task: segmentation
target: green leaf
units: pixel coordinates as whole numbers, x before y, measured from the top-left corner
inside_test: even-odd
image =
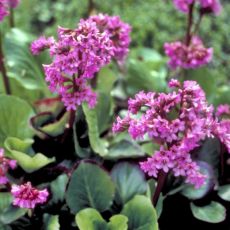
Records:
[[[45,133],[52,137],[56,137],[62,134],[64,131],[66,127],[66,125],[68,122],[68,121],[70,114],[69,112],[66,112],[60,119],[52,123],[46,125],[42,127],[40,127],[40,130]]]
[[[7,155],[11,158],[16,160],[19,165],[28,173],[30,173],[35,171],[55,161],[55,157],[51,158],[47,158],[44,154],[38,153],[34,154],[34,153],[31,146],[32,146],[33,140],[31,139],[20,140],[20,139],[12,137],[8,137],[5,142],[4,145],[7,151]]]
[[[107,66],[103,68],[102,68],[98,74],[97,87],[97,91],[102,92],[108,95],[110,94],[113,88],[113,86],[117,78],[115,73],[111,68],[111,66]]]
[[[58,215],[54,215],[44,214],[44,220],[46,227],[45,229],[48,230],[59,230],[60,228],[59,219]]]
[[[91,208],[87,208],[83,210],[79,211],[75,217],[75,220],[80,230],[119,230],[127,230],[127,224],[128,220],[126,216],[122,215],[115,215],[110,218],[110,222],[108,223],[103,219],[101,215],[96,209]]]
[[[13,96],[1,95],[0,96],[0,109],[1,113],[0,120],[0,146],[3,146],[3,144],[6,138],[10,136],[17,137],[22,139],[26,138],[30,138],[33,136],[33,132],[29,125],[29,120],[34,114],[34,113],[31,107],[25,101]]]
[[[0,214],[4,212],[10,205],[12,201],[12,197],[11,193],[5,192],[1,192],[0,195]]]
[[[194,216],[196,218],[203,221],[211,223],[218,223],[224,221],[226,217],[226,209],[222,205],[217,202],[212,201],[209,205],[201,207],[199,207],[192,203],[190,205],[192,212],[192,213]]]
[[[109,148],[108,153],[105,157],[105,159],[114,160],[125,158],[134,158],[141,157],[145,156],[145,154],[141,147],[139,145],[132,141],[126,140],[120,140],[122,141],[112,144]]]
[[[226,201],[230,201],[230,185],[223,185],[225,186],[220,186],[218,189],[218,194],[222,199]]]
[[[108,230],[127,230],[128,228],[128,223],[127,225],[128,219],[126,216],[122,215],[118,214],[120,215],[115,215],[110,218],[110,222],[108,224]]]
[[[78,213],[75,218],[77,224],[80,230],[103,230],[107,230],[107,224],[102,217],[98,211],[92,208],[86,208]]]
[[[7,225],[15,221],[25,215],[27,211],[27,209],[15,207],[14,206],[10,206],[5,212],[0,215],[0,222],[6,225]]]
[[[108,154],[108,148],[107,150],[108,144],[105,140],[104,140],[100,138],[100,133],[98,123],[97,108],[91,109],[89,109],[88,105],[85,103],[83,103],[82,107],[85,115],[88,127],[88,132],[90,144],[94,152],[98,154],[102,157],[103,157]]]
[[[211,166],[205,162],[203,162],[199,161],[198,163],[197,161],[199,168],[200,166],[200,172],[204,175],[206,176],[204,185],[203,185],[198,189],[197,189],[192,185],[186,184],[183,188],[181,192],[182,194],[183,195],[192,200],[199,199],[205,196],[214,186],[216,182],[216,179],[215,179],[213,170]]]
[[[116,202],[119,204],[124,204],[138,194],[143,194],[146,192],[147,188],[147,183],[145,179],[144,173],[141,171],[139,167],[133,164],[126,162],[121,162],[123,163],[116,164],[112,170],[111,175],[113,180],[116,185]]]
[[[58,176],[55,180],[50,183],[50,188],[52,195],[52,197],[51,202],[58,203],[56,202],[63,201],[64,199],[66,186],[68,182],[68,176],[65,174],[61,174],[63,175]]]
[[[77,169],[74,172],[71,178],[67,191],[66,195],[66,199],[67,203],[70,208],[72,213],[76,214],[75,213],[85,208],[90,207],[94,208],[101,212],[108,209],[112,203],[115,191],[115,187],[109,175],[102,169],[96,165],[91,163],[81,162]]]
[[[128,217],[128,229],[131,230],[158,230],[157,215],[155,210],[152,204],[150,199],[144,196],[140,195],[136,195],[133,199],[126,203],[121,213],[122,214]]]
[[[37,62],[35,57],[30,53],[29,46],[33,38],[30,34],[26,34],[26,33],[14,27],[10,32],[7,33],[4,42],[4,52],[6,59],[6,63],[8,67],[8,76],[16,79],[26,88],[30,90],[33,89],[47,90],[47,87],[44,78],[43,72],[41,68],[41,65]]]

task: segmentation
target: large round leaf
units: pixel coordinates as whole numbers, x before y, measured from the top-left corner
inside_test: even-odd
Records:
[[[220,186],[218,189],[218,194],[223,200],[230,201],[230,185],[228,184],[229,185]]]
[[[125,205],[121,213],[122,214],[128,217],[128,230],[158,230],[157,215],[155,210],[152,204],[150,199],[144,196],[140,195],[137,195]]]
[[[6,138],[10,136],[13,137],[17,137],[21,139],[30,138],[33,136],[33,132],[31,128],[29,126],[29,120],[34,114],[33,110],[32,109],[29,104],[25,101],[13,96],[1,95],[0,98],[0,109],[1,113],[0,120],[0,146],[2,146]]]
[[[208,205],[203,207],[199,207],[191,203],[191,209],[194,216],[195,217],[200,220],[205,221],[211,223],[218,223],[224,221],[226,216],[226,211],[224,207],[220,203],[216,202],[212,202]]]
[[[90,163],[82,162],[74,172],[72,176],[67,190],[66,199],[67,203],[70,208],[72,213],[76,213],[82,209],[89,207],[96,208],[99,212],[104,211],[108,209],[112,203],[115,191],[115,187],[109,175],[102,169],[98,166],[94,164]]]
[[[139,194],[143,194],[146,192],[147,188],[147,182],[146,182],[144,174],[137,165],[131,164],[127,162],[123,162],[118,164],[112,169],[111,175],[114,182],[115,182],[117,191],[116,192],[116,202],[119,203],[123,204],[132,199],[135,195]]]

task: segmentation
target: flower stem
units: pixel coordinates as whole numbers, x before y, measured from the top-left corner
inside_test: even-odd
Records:
[[[195,28],[193,34],[195,35],[198,31],[203,17],[203,13],[201,12],[200,12],[198,21],[197,22],[195,26]]]
[[[156,207],[159,197],[165,183],[167,177],[167,173],[165,173],[165,172],[161,170],[159,173],[158,179],[157,186],[154,193],[152,200],[152,202],[154,206],[155,207]]]
[[[189,6],[188,21],[187,28],[186,32],[185,41],[186,46],[189,46],[191,39],[191,31],[193,23],[193,13],[194,3],[193,3]]]
[[[15,27],[14,16],[14,12],[13,8],[10,8],[9,22],[10,28],[14,28]]]
[[[0,34],[0,72],[2,73],[3,81],[5,89],[6,94],[11,94],[9,79],[8,79],[5,66],[4,61],[4,56],[2,46],[2,42],[1,31]]]

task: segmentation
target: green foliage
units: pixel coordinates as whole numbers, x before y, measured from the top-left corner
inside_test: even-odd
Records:
[[[128,217],[128,230],[140,230],[138,229],[145,230],[158,230],[157,215],[155,210],[153,207],[151,202],[147,197],[139,195],[136,195],[133,199],[126,203],[121,213],[122,214]]]
[[[133,164],[126,162],[121,162],[123,163],[116,164],[113,169],[112,168],[111,175],[113,180],[116,185],[116,197],[115,199],[116,203],[121,204],[123,205],[131,199],[137,194],[143,194],[146,192],[147,188],[147,184],[143,173],[139,168],[139,167]]]
[[[77,214],[75,218],[77,224],[80,230],[86,230],[84,229],[91,230],[117,230],[115,229],[123,230],[127,230],[127,224],[128,218],[123,215],[115,215],[110,218],[110,222],[108,223],[104,220],[98,211],[92,208],[87,208],[85,209],[84,209]]]
[[[44,214],[45,229],[48,230],[59,230],[60,228],[59,220],[58,219],[58,215],[54,215]]]
[[[222,185],[224,186],[220,186],[218,189],[218,194],[222,199],[226,201],[230,201],[230,185]]]
[[[17,138],[11,137],[9,137],[5,140],[4,145],[7,151],[7,155],[11,158],[16,160],[19,165],[28,173],[34,172],[35,171],[55,161],[55,157],[51,158],[48,158],[44,155],[40,153],[34,153],[31,146],[34,141],[32,139],[28,139],[22,140]]]
[[[74,172],[70,180],[66,195],[66,199],[67,203],[71,210],[71,212],[75,214],[81,210],[85,208],[90,207],[94,208],[101,212],[109,209],[109,208],[112,203],[114,196],[115,191],[115,187],[109,175],[102,169],[98,166],[94,164],[85,162],[81,162],[77,168]]]
[[[0,146],[3,146],[3,144],[6,138],[11,136],[12,137],[17,137],[22,139],[26,138],[30,138],[33,136],[33,132],[31,128],[29,126],[29,119],[34,115],[34,111],[33,110],[27,102],[23,100],[13,96],[0,95],[0,109],[1,113],[0,120]]]
[[[201,207],[196,206],[195,204],[191,203],[191,209],[194,216],[195,217],[200,220],[205,221],[211,223],[217,223],[221,222],[225,219],[226,215],[226,211],[224,207],[220,203],[212,201],[209,205],[208,205]]]

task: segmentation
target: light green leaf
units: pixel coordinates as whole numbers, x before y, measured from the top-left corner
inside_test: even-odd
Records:
[[[158,230],[157,215],[155,210],[152,204],[150,199],[144,196],[140,195],[136,195],[133,199],[126,203],[121,213],[122,214],[128,217],[128,229],[131,230]]]
[[[146,192],[147,188],[147,182],[146,182],[144,174],[137,165],[132,164],[127,162],[123,162],[114,166],[112,170],[111,175],[113,180],[116,185],[116,199],[115,199],[118,204],[124,204],[138,194],[143,194]]]
[[[108,224],[108,230],[127,230],[128,228],[128,223],[127,225],[128,219],[126,216],[119,214],[120,215],[115,215],[110,218],[110,222]]]
[[[1,113],[0,120],[0,146],[3,146],[3,144],[6,138],[10,136],[21,138],[21,139],[30,138],[33,136],[33,132],[29,125],[29,120],[34,114],[33,110],[26,101],[20,99],[14,96],[0,95],[0,109]]]
[[[127,230],[127,224],[128,220],[126,216],[122,215],[115,215],[110,218],[110,222],[108,223],[103,219],[101,215],[96,209],[91,208],[87,208],[83,210],[79,211],[75,217],[75,220],[80,230]]]
[[[141,157],[145,156],[145,152],[143,151],[139,145],[134,142],[127,140],[120,140],[122,141],[112,144],[109,148],[108,153],[105,157],[105,159],[114,160],[125,158],[134,158]]]
[[[218,189],[218,194],[223,200],[230,201],[230,185],[223,185],[225,186],[220,186]]]
[[[202,207],[199,207],[192,203],[190,205],[193,215],[198,219],[204,221],[211,223],[218,223],[224,221],[226,217],[226,209],[220,203],[212,201],[210,204]]]
[[[80,230],[87,230],[107,230],[107,224],[102,217],[98,211],[92,208],[87,208],[83,210],[82,210],[76,215],[75,219],[78,226]]]
[[[82,106],[86,119],[88,127],[88,132],[90,144],[94,152],[98,154],[103,157],[108,154],[108,148],[107,150],[108,144],[105,140],[104,140],[100,138],[100,133],[98,123],[97,108],[91,109],[90,110],[88,106],[85,102]]]
[[[77,169],[73,173],[68,187],[66,195],[66,199],[67,203],[70,208],[72,213],[76,213],[81,210],[85,208],[90,207],[94,208],[101,212],[108,209],[112,203],[115,191],[115,187],[109,175],[102,169],[96,165],[91,163],[81,162]]]
[[[7,151],[7,155],[11,158],[16,160],[19,165],[28,173],[34,172],[35,171],[55,161],[55,157],[51,158],[48,158],[44,155],[40,153],[33,154],[33,152],[31,146],[33,142],[31,139],[21,140],[17,138],[13,137],[8,137],[5,142],[4,145]]]

